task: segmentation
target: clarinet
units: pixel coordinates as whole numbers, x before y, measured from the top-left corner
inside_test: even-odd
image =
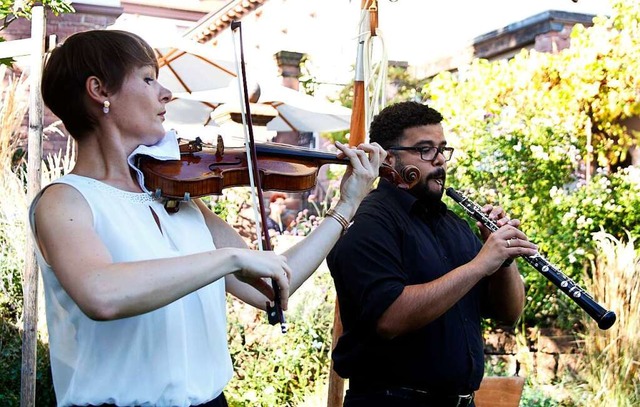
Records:
[[[592,319],[596,321],[600,329],[605,330],[611,327],[616,322],[616,314],[612,311],[607,310],[595,301],[592,296],[579,286],[571,279],[560,271],[553,265],[538,253],[533,256],[522,256],[522,258],[556,286],[586,312]],[[492,232],[494,232],[499,229],[496,223],[490,219],[482,211],[480,206],[461,193],[450,187],[446,189],[446,194],[467,211],[470,216],[480,222]]]

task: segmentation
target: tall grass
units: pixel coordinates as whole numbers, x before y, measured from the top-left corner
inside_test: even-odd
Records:
[[[49,134],[54,133],[66,138],[67,140],[66,146],[64,151],[59,151],[56,153],[51,153],[43,158],[42,181],[42,186],[46,185],[68,173],[72,170],[76,160],[76,148],[74,139],[65,135],[60,129],[61,121],[57,121],[44,128],[45,139]]]
[[[11,322],[16,324],[21,316],[22,304],[22,295],[21,272],[23,268],[26,248],[26,199],[23,166],[13,162],[17,145],[19,132],[28,107],[27,84],[24,78],[17,78],[8,74],[6,66],[0,66],[0,210],[0,315]]]
[[[600,330],[592,320],[585,321],[587,328],[582,355],[582,377],[584,381],[579,390],[579,404],[593,406],[628,407],[640,405],[640,253],[634,246],[635,240],[630,234],[626,243],[604,232],[600,232],[593,235],[599,252],[593,269],[593,277],[585,284],[594,297],[616,313],[618,321],[607,331]]]
[[[20,134],[24,132],[24,122],[28,107],[28,83],[24,77],[16,77],[9,74],[6,66],[0,66],[0,367],[0,405],[9,407],[20,406],[21,345],[23,302],[22,277],[29,233],[27,214],[28,208],[26,189],[26,162],[17,153]],[[39,289],[38,303],[38,337],[36,387],[36,405],[41,406],[55,405],[55,399],[50,372],[47,342],[46,322],[44,312],[43,290]],[[42,182],[44,186],[68,171],[74,163],[74,147],[69,140],[66,151],[48,156],[43,164]],[[52,132],[60,132],[55,123],[45,129],[45,137]]]

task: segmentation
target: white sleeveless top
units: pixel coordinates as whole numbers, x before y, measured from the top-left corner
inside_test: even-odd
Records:
[[[58,406],[112,403],[121,406],[185,406],[202,404],[218,396],[232,376],[232,366],[227,344],[225,290],[223,278],[160,309],[137,316],[111,321],[94,321],[87,317],[67,294],[38,250],[37,254],[44,281],[47,322],[49,334],[52,373]],[[179,213],[168,214],[161,203],[147,194],[126,192],[90,178],[69,174],[54,182],[70,185],[79,191],[87,201],[93,214],[94,227],[116,262],[134,261],[186,255],[211,250],[215,248],[202,214],[193,202],[181,203]],[[35,232],[32,203],[30,214],[32,228]],[[150,209],[158,216],[162,234]]]

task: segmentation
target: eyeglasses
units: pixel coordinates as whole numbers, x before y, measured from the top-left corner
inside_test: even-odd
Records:
[[[416,151],[420,153],[420,158],[424,161],[434,161],[436,158],[438,153],[442,154],[446,161],[450,160],[455,149],[451,147],[437,147],[433,146],[415,147],[395,146],[393,147],[389,147],[388,150],[395,150]]]

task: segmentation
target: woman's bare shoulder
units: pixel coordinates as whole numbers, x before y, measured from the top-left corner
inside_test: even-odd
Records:
[[[92,222],[92,215],[89,205],[81,193],[74,187],[70,185],[62,183],[56,183],[48,186],[32,204],[33,208],[35,221],[39,229],[45,225],[54,226],[58,226],[62,223],[72,222],[80,220]]]

